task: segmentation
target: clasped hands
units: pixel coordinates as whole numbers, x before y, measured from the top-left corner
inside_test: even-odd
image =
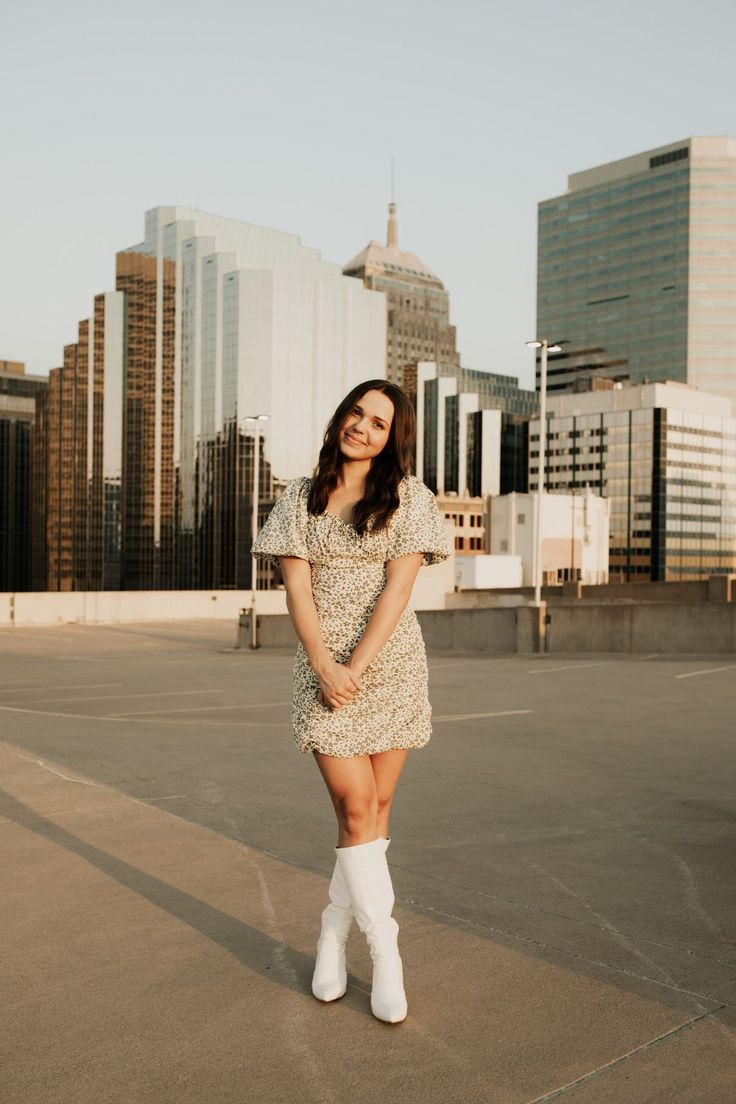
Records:
[[[341,664],[334,661],[318,674],[320,689],[317,695],[317,701],[321,704],[336,711],[353,700],[364,687],[361,678],[361,673],[358,667],[349,663]]]

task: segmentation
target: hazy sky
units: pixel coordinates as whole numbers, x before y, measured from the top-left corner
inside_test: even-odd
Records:
[[[90,314],[93,294],[114,287],[114,252],[142,240],[145,209],[174,202],[292,232],[331,261],[346,263],[371,238],[384,239],[391,159],[395,157],[400,246],[417,253],[446,282],[465,366],[510,373],[532,385],[532,356],[523,343],[535,334],[536,202],[565,191],[567,174],[696,134],[736,134],[736,4],[731,0],[561,0],[557,3],[534,0],[435,0],[250,3],[227,0],[127,0],[126,4],[5,0],[0,57],[3,122],[0,147],[3,226],[0,283],[0,358],[24,360],[37,373],[61,363],[63,344],[75,340],[77,320]]]

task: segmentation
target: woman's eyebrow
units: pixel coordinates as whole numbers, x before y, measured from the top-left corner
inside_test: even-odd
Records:
[[[378,421],[385,426],[386,422],[379,416],[374,414],[373,419]],[[364,409],[359,405],[361,404],[356,403],[355,406],[361,413],[365,413]]]

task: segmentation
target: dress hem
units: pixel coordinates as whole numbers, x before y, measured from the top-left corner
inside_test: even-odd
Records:
[[[386,745],[358,752],[348,752],[341,754],[334,750],[323,750],[319,747],[312,744],[304,745],[297,743],[297,747],[300,752],[304,754],[309,754],[315,752],[328,756],[338,758],[354,758],[366,755],[378,754],[392,750],[420,750],[425,747],[430,741],[430,736],[422,743],[402,743],[392,742]]]

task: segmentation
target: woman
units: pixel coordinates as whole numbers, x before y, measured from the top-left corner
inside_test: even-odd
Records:
[[[353,916],[367,937],[373,963],[372,1012],[377,1018],[395,1024],[408,1014],[395,921],[391,915],[395,897],[386,860],[391,802],[408,750],[426,745],[431,733],[425,648],[416,614],[407,605],[420,566],[446,560],[451,550],[433,493],[409,472],[415,432],[414,409],[401,388],[380,378],[356,386],[340,404],[328,424],[314,477],[292,479],[275,505],[253,547],[253,553],[280,565],[287,593],[287,607],[299,639],[294,669],[293,723],[298,748],[313,754],[329,791],[339,824],[336,858],[318,944],[312,991],[319,1000],[331,1001],[343,996],[347,987],[345,945]]]

